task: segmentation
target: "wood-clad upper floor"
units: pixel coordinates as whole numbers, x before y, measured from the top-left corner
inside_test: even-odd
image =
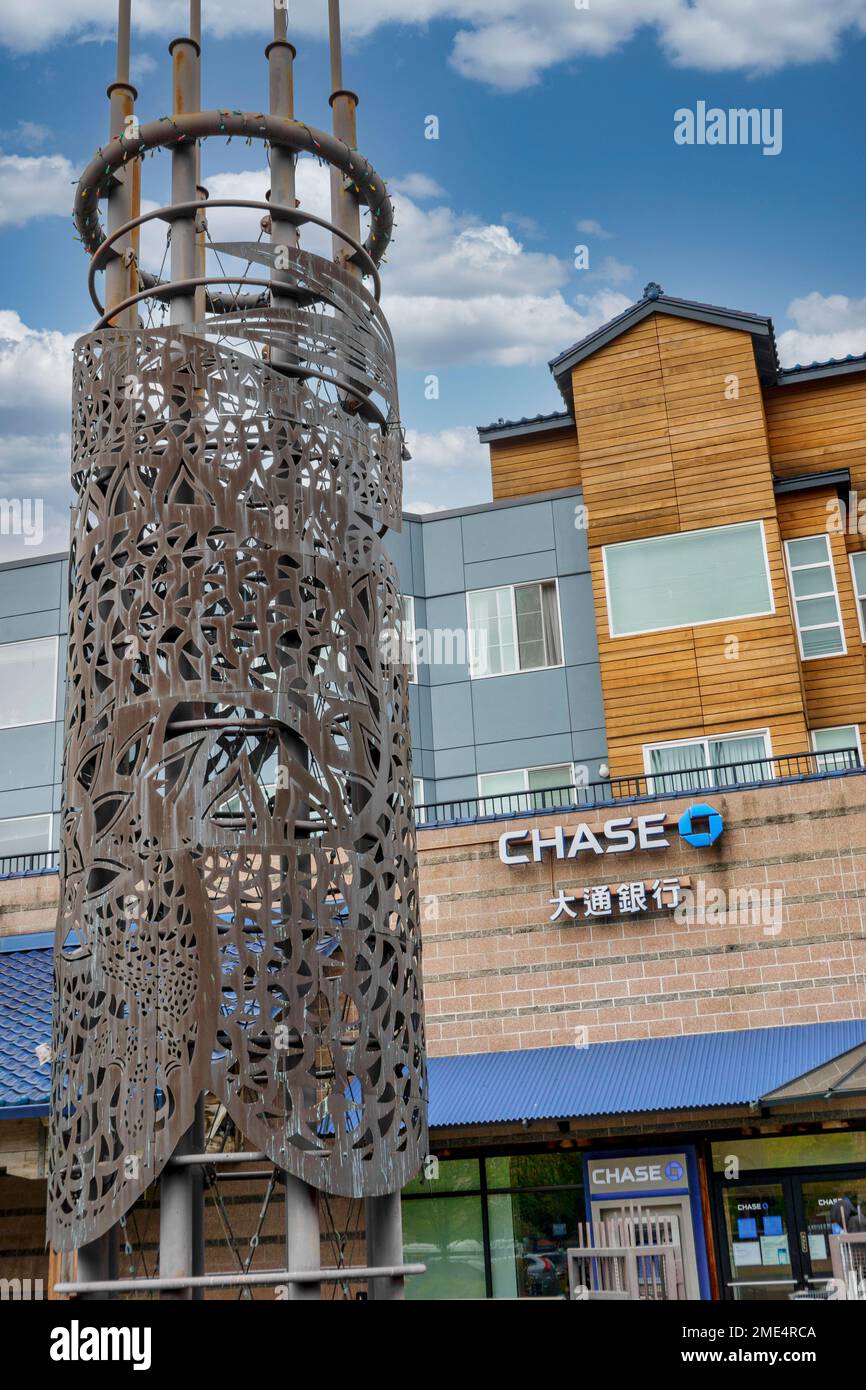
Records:
[[[800,372],[779,370],[769,321],[664,299],[659,305],[645,303],[552,364],[572,417],[489,431],[494,497],[525,495],[578,485],[583,489],[611,774],[625,776],[644,772],[647,745],[767,729],[774,755],[805,751],[815,730],[855,724],[866,738],[866,646],[851,553],[866,549],[866,360]],[[613,636],[604,559],[607,547],[746,522],[761,523],[773,611],[754,616]],[[787,542],[827,534],[836,597],[795,603]],[[835,601],[838,620],[832,639],[841,650],[816,656],[805,649],[801,626]],[[849,521],[849,474],[855,517]],[[862,500],[860,530],[856,518],[857,493]]]

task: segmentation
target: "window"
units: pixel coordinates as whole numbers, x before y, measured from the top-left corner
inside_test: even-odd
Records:
[[[33,816],[11,818],[0,820],[0,859],[43,853],[51,850],[52,815],[46,814]]]
[[[557,581],[549,581],[474,591],[467,593],[470,657],[470,675],[474,678],[507,674],[562,665],[562,642]]]
[[[846,650],[830,547],[829,536],[822,535],[787,541],[786,550],[802,660],[818,659],[843,654]]]
[[[412,683],[417,683],[418,678],[417,663],[415,613],[415,598],[410,595],[403,595],[402,600],[403,610],[402,614],[400,640],[401,646],[401,657],[407,668],[407,679]]]
[[[422,778],[413,778],[413,800],[416,811],[420,807],[424,805],[424,782]]]
[[[651,791],[664,794],[707,787],[728,786],[770,779],[773,775],[768,731],[762,730],[749,733],[696,739],[645,747],[644,754],[646,771],[652,783]]]
[[[58,652],[58,638],[50,638],[0,644],[0,728],[8,728],[48,722],[55,720]]]
[[[478,1159],[440,1160],[430,1177],[419,1175],[404,1190],[402,1204],[404,1259],[426,1263],[427,1273],[406,1283],[408,1300],[557,1297],[568,1294],[567,1249],[577,1243],[581,1224],[586,1219],[581,1155],[569,1153],[524,1154]]]
[[[574,772],[571,764],[484,774],[478,777],[479,797],[486,798],[479,809],[482,815],[507,814],[511,812],[570,805],[574,800]]]
[[[866,551],[860,551],[850,556],[854,589],[857,600],[858,616],[862,640],[866,643]]]
[[[862,751],[858,725],[831,727],[812,731],[812,742],[816,757],[816,769],[821,772],[839,771],[862,764]]]
[[[603,557],[611,637],[616,637],[768,614],[774,612],[763,525],[760,521],[680,533],[603,547]]]

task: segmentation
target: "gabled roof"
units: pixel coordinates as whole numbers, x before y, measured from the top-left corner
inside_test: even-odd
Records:
[[[765,384],[776,384],[780,369],[772,320],[768,317],[665,295],[660,286],[651,281],[646,288],[642,299],[553,359],[549,365],[569,411],[573,410],[571,372],[576,365],[632,328],[655,312],[750,333],[753,340],[759,375]]]

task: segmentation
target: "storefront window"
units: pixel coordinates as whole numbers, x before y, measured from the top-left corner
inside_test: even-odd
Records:
[[[404,1257],[407,1261],[427,1264],[427,1273],[407,1280],[406,1295],[409,1300],[485,1299],[486,1283],[482,1204],[481,1197],[450,1196],[404,1201],[402,1205],[403,1221]]]
[[[563,1152],[537,1154],[527,1153],[480,1159],[440,1160],[405,1188],[403,1207],[404,1249],[406,1260],[427,1264],[427,1273],[407,1282],[407,1297],[417,1300],[437,1299],[563,1297],[568,1294],[567,1249],[577,1243],[578,1224],[585,1219],[581,1155]]]
[[[716,1173],[727,1173],[731,1159],[736,1159],[737,1171],[742,1172],[780,1168],[795,1168],[866,1163],[866,1133],[853,1132],[756,1139],[732,1139],[712,1143],[713,1168]]]

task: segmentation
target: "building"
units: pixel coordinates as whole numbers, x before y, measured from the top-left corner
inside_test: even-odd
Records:
[[[589,1216],[599,1226],[630,1210],[665,1218],[680,1237],[688,1298],[784,1298],[830,1277],[829,1237],[866,1206],[866,786],[861,747],[866,708],[866,440],[866,358],[782,370],[769,319],[672,298],[650,285],[640,303],[551,363],[565,406],[557,415],[487,426],[494,501],[486,506],[408,519],[393,548],[403,581],[413,669],[412,712],[435,1161],[404,1196],[406,1251],[429,1265],[409,1297],[555,1296],[564,1285],[565,1254]],[[65,557],[0,568],[0,868],[0,1170],[0,1244],[21,1276],[39,1274],[38,1214],[48,1067],[35,1055],[47,1008],[61,751]]]

